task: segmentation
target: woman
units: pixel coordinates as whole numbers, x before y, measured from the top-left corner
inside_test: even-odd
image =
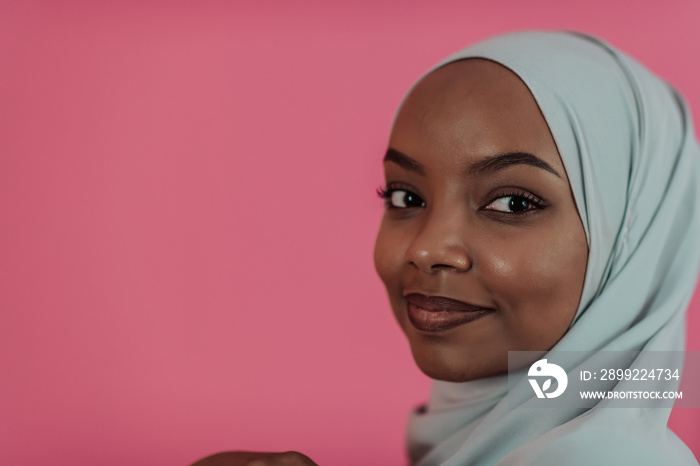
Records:
[[[586,408],[564,405],[554,409],[530,409],[539,401],[524,375],[508,388],[508,351],[534,351],[536,356],[519,365],[563,351],[579,351],[563,368],[572,380],[580,367],[601,351],[613,351],[605,362],[629,369],[640,369],[653,351],[681,351],[684,346],[684,315],[695,286],[700,258],[700,155],[687,106],[670,87],[632,60],[601,41],[581,34],[558,32],[526,32],[495,37],[448,57],[414,86],[397,114],[384,162],[387,185],[379,190],[387,205],[374,250],[375,267],[385,285],[395,317],[407,337],[417,366],[435,381],[430,401],[411,415],[407,441],[412,465],[668,465],[698,464],[689,450],[666,426],[671,407],[606,409],[613,402],[605,399]],[[304,456],[231,453],[214,457],[225,464],[314,464]],[[662,381],[663,389],[678,389],[678,379]],[[665,353],[668,366],[677,365],[677,353]],[[616,381],[606,388],[623,389],[630,381]]]

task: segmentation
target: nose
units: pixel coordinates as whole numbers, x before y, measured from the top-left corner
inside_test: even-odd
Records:
[[[434,211],[434,215],[430,215],[422,226],[406,251],[406,261],[426,273],[434,274],[442,270],[464,272],[470,269],[472,265],[472,261],[467,245],[467,240],[466,224],[456,215],[438,215]]]

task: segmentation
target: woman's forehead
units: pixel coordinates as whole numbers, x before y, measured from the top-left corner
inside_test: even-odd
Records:
[[[428,74],[410,92],[399,111],[391,136],[390,145],[396,149],[413,152],[416,157],[430,155],[432,160],[441,154],[448,155],[452,152],[474,160],[501,153],[518,151],[534,153],[551,165],[563,170],[563,166],[550,131],[537,103],[527,87],[518,76],[505,67],[489,60],[470,59],[451,63]]]

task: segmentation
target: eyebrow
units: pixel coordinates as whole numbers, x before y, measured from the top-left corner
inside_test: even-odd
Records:
[[[533,166],[547,171],[561,178],[560,174],[546,162],[532,154],[525,152],[507,152],[490,156],[471,165],[467,171],[470,174],[480,174],[494,172],[515,165],[523,164]],[[388,148],[384,158],[384,162],[390,161],[395,163],[406,170],[413,171],[421,175],[425,176],[425,169],[423,165],[410,157],[393,148]]]
[[[389,147],[386,152],[383,162],[393,162],[406,170],[415,172],[421,175],[425,176],[426,173],[423,165],[406,155],[390,147]]]

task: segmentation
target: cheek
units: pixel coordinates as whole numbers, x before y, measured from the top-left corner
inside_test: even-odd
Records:
[[[540,259],[532,269],[533,276],[537,282],[538,289],[548,289],[551,296],[560,297],[560,305],[570,305],[572,301],[576,308],[582,290],[587,262],[587,245],[582,227],[578,229],[572,227],[567,229],[563,228],[553,234],[546,243],[546,247],[542,247],[539,252]]]
[[[401,264],[401,259],[403,256],[399,239],[396,234],[392,234],[392,230],[382,222],[375,242],[373,256],[374,265],[376,272],[387,288],[387,291],[391,291],[390,288],[397,279]]]
[[[573,235],[568,231],[558,229],[544,234],[541,230],[533,231],[528,235],[521,236],[517,241],[506,241],[488,248],[491,252],[483,261],[486,265],[482,272],[486,283],[494,296],[515,321],[538,321],[554,319],[568,324],[576,310],[580,296],[586,267],[587,251],[584,233]]]
[[[400,232],[387,228],[383,223],[378,233],[375,243],[373,257],[375,270],[385,286],[391,309],[400,327],[405,329],[406,322],[401,313],[401,305],[402,299],[400,287],[401,281],[401,271],[403,266],[405,254],[404,244]]]
[[[515,264],[511,261],[503,257],[497,256],[492,258],[491,264],[490,266],[493,271],[494,275],[501,277],[503,279],[507,279],[513,275],[514,271]]]

